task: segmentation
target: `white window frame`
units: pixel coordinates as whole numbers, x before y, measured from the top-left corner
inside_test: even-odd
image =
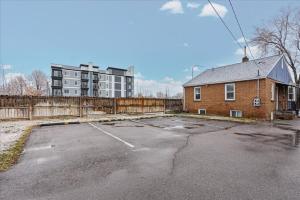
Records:
[[[235,83],[228,83],[226,84],[225,85],[225,89],[224,87],[225,91],[225,101],[235,101],[235,96],[236,98],[235,93]],[[233,99],[228,99],[227,96],[227,86],[228,86],[231,85],[233,86]]]
[[[200,86],[198,87],[194,87],[194,101],[201,101],[201,92],[201,87]],[[196,99],[196,95],[196,89],[199,89],[200,91],[199,93],[197,93],[198,94],[200,94],[200,99]]]
[[[230,110],[230,117],[239,118],[243,117],[243,112],[240,110]],[[240,116],[236,117],[231,114],[234,112],[240,112]]]
[[[206,115],[206,109],[202,108],[198,109],[198,114],[201,115],[200,112],[200,111],[204,111],[204,114],[202,115]]]
[[[272,83],[271,88],[271,101],[274,101],[275,99],[275,83]]]
[[[288,101],[295,101],[295,87],[289,86],[288,87]],[[289,92],[289,88],[291,87],[293,91],[292,92],[292,93]],[[289,96],[291,94],[292,94],[293,94],[293,98],[291,100]]]

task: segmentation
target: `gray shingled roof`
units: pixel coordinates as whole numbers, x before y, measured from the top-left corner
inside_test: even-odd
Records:
[[[221,83],[247,80],[258,79],[258,68],[259,70],[260,78],[265,78],[270,72],[273,68],[276,63],[278,62],[282,55],[276,55],[255,60],[258,66],[256,66],[255,61],[251,60],[247,62],[234,64],[229,65],[215,68],[208,69],[184,84],[184,87],[188,86],[192,86]]]

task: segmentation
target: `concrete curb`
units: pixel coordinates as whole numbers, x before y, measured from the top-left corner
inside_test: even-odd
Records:
[[[38,124],[35,126],[40,127],[50,126],[63,125],[80,124],[84,123],[95,122],[106,122],[119,121],[130,120],[147,119],[161,117],[173,117],[176,115],[172,114],[165,114],[163,115],[157,115],[141,116],[127,117],[111,118],[95,119],[79,121],[73,121],[51,122]]]
[[[175,114],[175,116],[182,117],[191,118],[207,120],[225,121],[229,122],[233,122],[247,124],[252,124],[257,123],[257,120],[242,118],[233,118],[217,116],[200,115],[192,114]]]

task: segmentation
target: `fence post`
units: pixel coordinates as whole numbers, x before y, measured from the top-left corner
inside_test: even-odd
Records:
[[[166,114],[166,99],[163,100],[164,105],[164,109],[163,113]]]
[[[114,98],[114,114],[117,114],[117,98]]]
[[[32,99],[32,95],[29,99],[29,109],[28,107],[29,120],[32,120],[32,110],[33,112],[32,104],[33,106]]]
[[[81,119],[82,115],[82,111],[83,113],[82,108],[83,110],[82,105],[82,98],[80,95],[79,100],[79,116]]]
[[[144,114],[144,97],[142,97],[142,114]]]

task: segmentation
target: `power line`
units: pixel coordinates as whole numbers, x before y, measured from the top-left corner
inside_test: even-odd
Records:
[[[258,72],[257,76],[261,76],[259,74],[260,69],[259,71],[259,67],[258,64],[257,64],[255,59],[249,46],[243,31],[240,23],[237,17],[237,15],[232,4],[231,0],[229,0],[230,5],[237,23],[241,33],[244,39],[245,44],[247,48],[248,48],[250,53],[253,60],[253,61],[257,67]],[[260,95],[259,93],[260,83],[258,78],[257,81],[257,95],[258,99]]]
[[[255,57],[254,57],[252,52],[249,46],[243,31],[240,23],[237,17],[237,15],[233,6],[231,0],[229,0],[230,5],[237,23],[243,37],[245,44],[249,50],[250,53],[252,58],[254,61],[254,62],[257,66],[258,67],[257,63],[255,61]]]
[[[216,13],[219,18],[230,34],[231,36],[238,45],[240,48],[244,48],[242,46],[238,41],[238,40],[230,29],[220,15],[210,0],[208,0],[208,1],[213,9],[215,13]]]

